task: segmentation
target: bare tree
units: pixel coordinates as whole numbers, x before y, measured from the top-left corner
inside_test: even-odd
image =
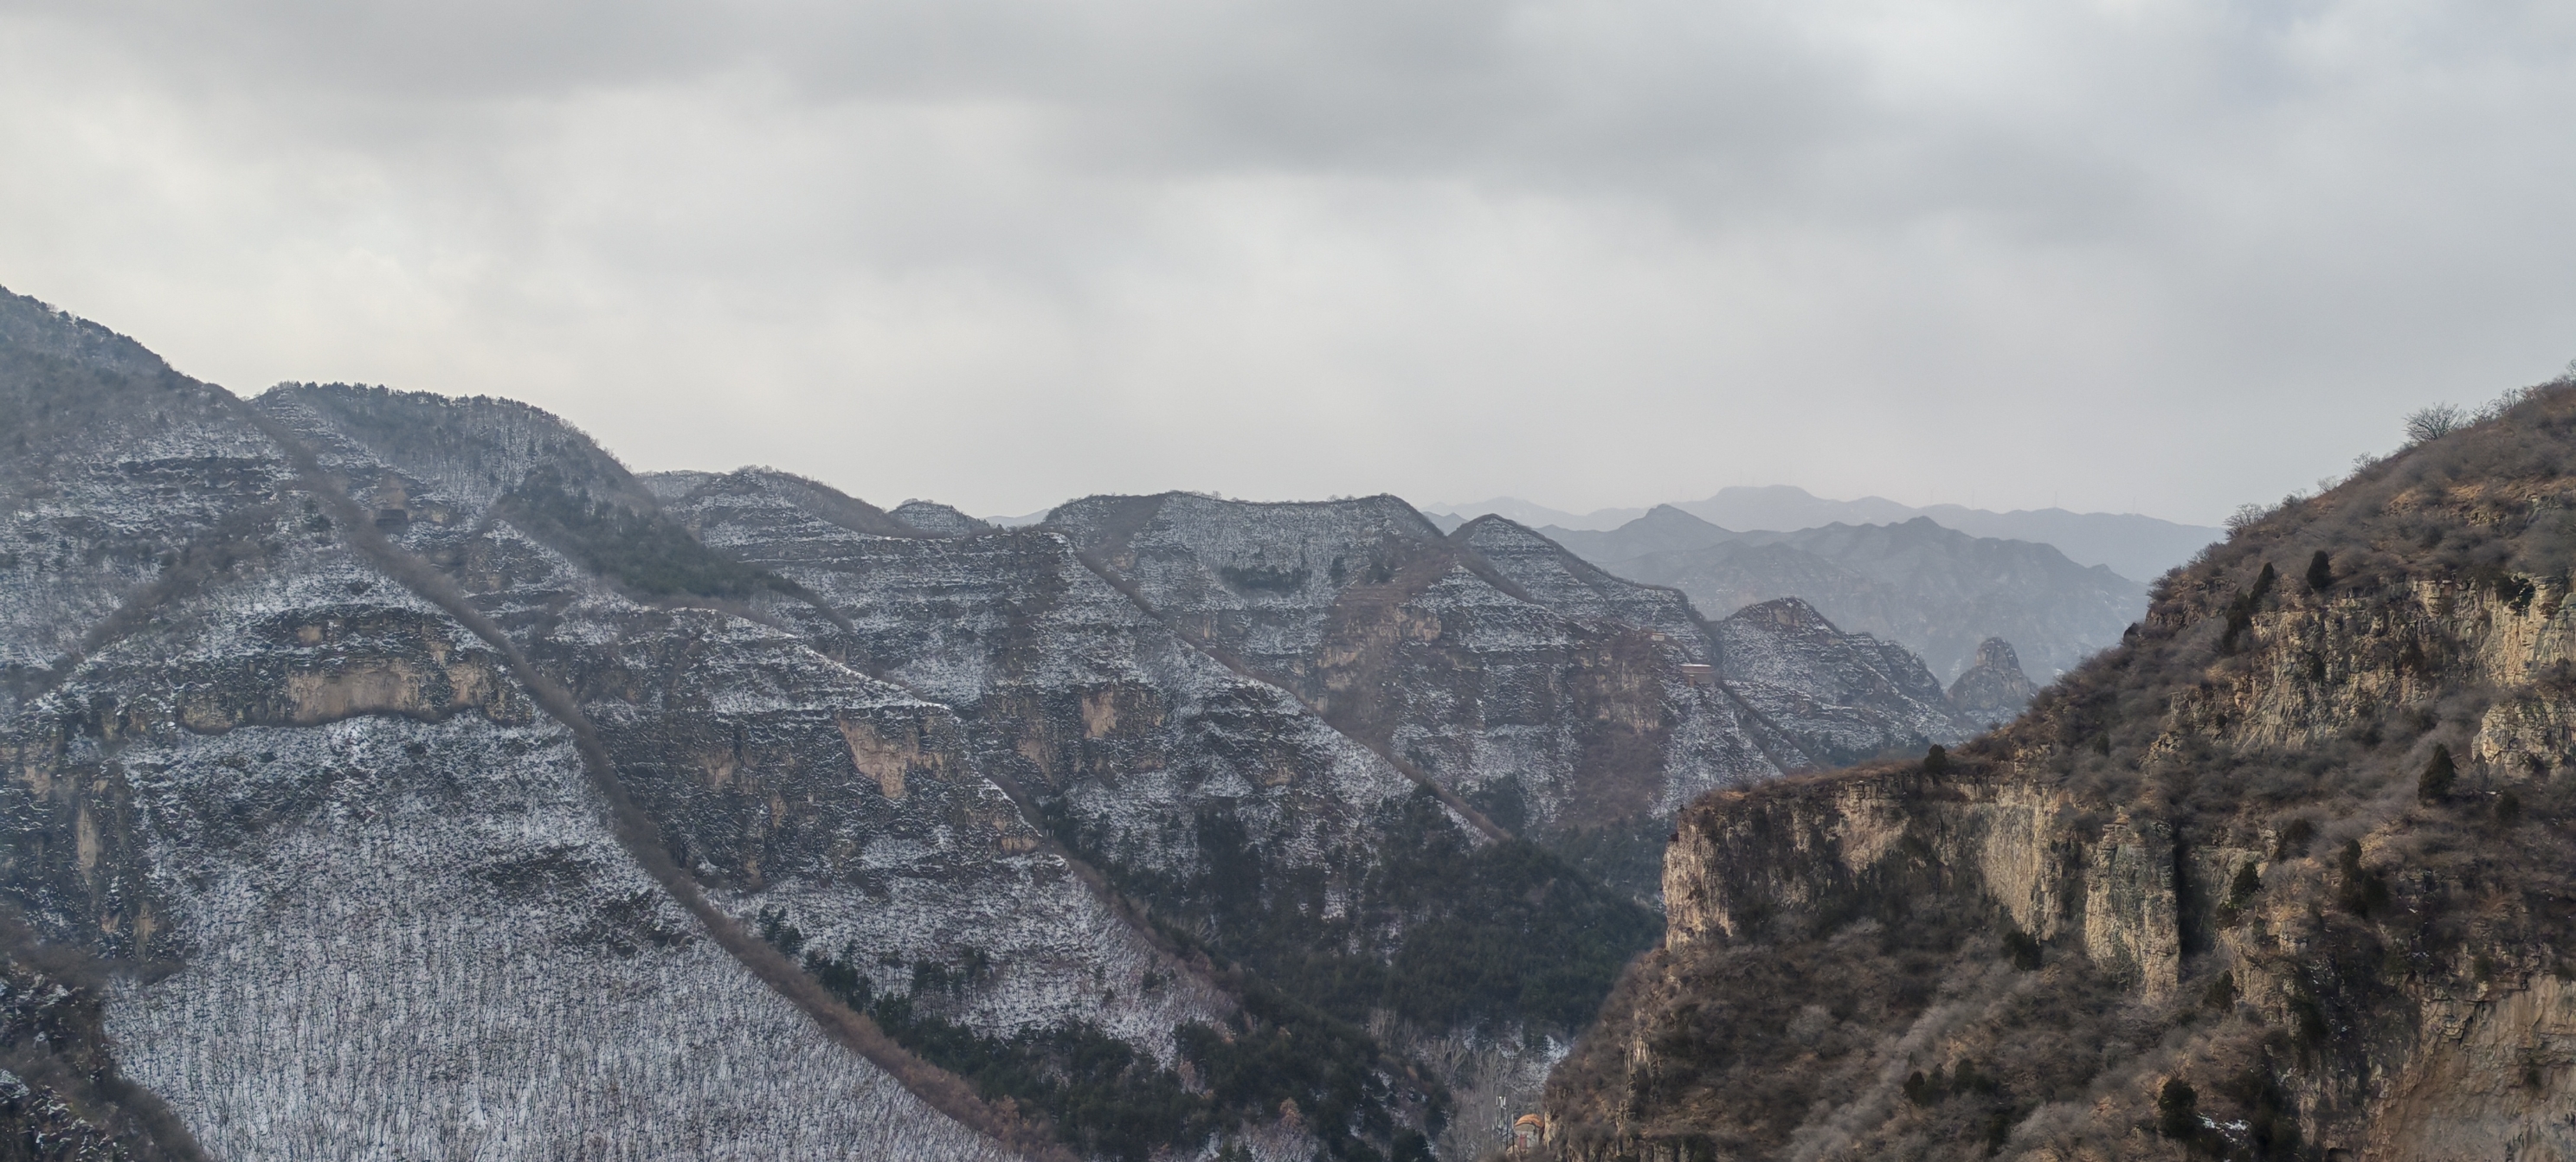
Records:
[[[2466,425],[2469,417],[2465,410],[2455,404],[2443,403],[2421,409],[2409,415],[2405,421],[2405,430],[2409,444],[2421,443],[2442,437]]]

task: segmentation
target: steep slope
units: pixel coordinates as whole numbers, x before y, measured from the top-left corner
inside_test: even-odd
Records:
[[[194,1137],[158,1097],[126,1076],[116,1060],[104,1022],[105,999],[113,985],[96,962],[74,950],[45,945],[15,917],[0,918],[0,1141],[10,1157],[107,1162],[111,1160],[194,1160],[206,1157]]]
[[[1192,646],[1085,565],[1058,534],[926,530],[811,482],[766,472],[636,478],[575,430],[522,404],[291,384],[246,405],[24,303],[52,346],[9,350],[23,456],[13,477],[12,572],[7,887],[49,942],[103,953],[118,980],[101,1025],[122,1047],[82,1087],[32,1080],[10,1116],[155,1157],[149,1092],[101,1104],[123,1075],[158,1090],[215,1153],[335,1158],[350,1153],[816,1157],[863,1138],[899,1157],[1086,1156],[1422,1157],[1430,1134],[1455,1154],[1484,1146],[1452,1100],[1523,1102],[1653,922],[1644,909],[1522,842],[1488,837],[1291,696]],[[568,1071],[539,1101],[499,1098]],[[107,352],[67,371],[49,350]]]
[[[38,946],[98,955],[119,983],[99,998],[120,1073],[157,1092],[215,1156],[336,1157],[369,1150],[445,1154],[491,1148],[527,1156],[809,1156],[865,1133],[913,1153],[1001,1158],[1003,1151],[921,1097],[977,1119],[929,1074],[900,1081],[673,898],[574,726],[525,683],[533,676],[452,606],[425,598],[377,530],[430,535],[393,516],[381,464],[336,485],[236,399],[175,374],[128,342],[14,296],[0,301],[0,390],[17,454],[6,459],[8,543],[6,648],[13,692],[4,725],[12,779],[0,789],[7,894],[26,914]],[[491,466],[432,443],[420,453],[498,504]],[[484,444],[510,446],[519,431],[501,414]],[[600,1124],[632,1127],[619,1145],[589,1138]],[[137,1157],[183,1148],[129,1142]],[[522,1101],[521,1076],[549,1079]]]
[[[2576,608],[2565,601],[2576,552],[2576,382],[2537,389],[2495,418],[2381,461],[2325,495],[2283,506],[2167,579],[2130,640],[2044,691],[2025,717],[1951,754],[1712,794],[1685,812],[1666,860],[1667,941],[1632,970],[1592,1035],[1550,1082],[1548,1148],[1561,1158],[2562,1158],[2576,1156],[2576,1029],[2566,987],[2576,935],[2576,774],[2568,768],[2576,701]]]
[[[1525,1099],[1581,1021],[1627,956],[1651,937],[1651,919],[1517,841],[1495,842],[1443,808],[1412,779],[1275,686],[1227,666],[1091,569],[1062,534],[1046,529],[994,531],[947,539],[892,539],[858,534],[806,513],[778,473],[748,471],[709,481],[672,507],[719,551],[803,586],[837,621],[810,618],[809,630],[854,664],[958,709],[979,767],[1006,781],[1060,844],[1153,914],[1160,927],[1248,973],[1230,985],[1253,999],[1276,994],[1348,1024],[1316,1048],[1349,1058],[1322,1064],[1345,1071],[1376,1053],[1416,1062],[1466,1109]],[[1458,1119],[1438,1133],[1444,1154],[1474,1153],[1493,1143],[1483,1122]],[[1301,1091],[1293,1098],[1312,1111],[1320,1098]]]
[[[1397,501],[1253,507],[1170,497],[1099,501],[1047,529],[993,530],[926,501],[887,510],[772,470],[638,476],[561,419],[511,401],[290,383],[247,402],[181,376],[126,340],[16,298],[0,302],[0,403],[14,443],[0,471],[0,665],[11,695],[0,723],[0,893],[28,918],[1,983],[65,986],[0,1014],[0,1050],[45,1032],[44,1050],[0,1058],[0,1119],[106,1157],[216,1156],[821,1157],[863,1141],[895,1158],[1469,1157],[1498,1142],[1478,1109],[1523,1108],[1631,954],[1654,941],[1652,857],[1677,805],[1705,789],[1774,777],[1918,711],[1879,645],[1816,625],[1774,641],[1752,693],[1707,670],[1727,654],[1680,593],[1616,579],[1516,524],[1484,520],[1444,537]]]
[[[905,1051],[972,1079],[984,1096],[1050,1117],[1057,1137],[1088,1154],[1124,1157],[1236,1135],[1350,1146],[1341,1126],[1276,1127],[1278,1100],[1245,1124],[1246,1099],[1189,1090],[1185,1040],[1235,1018],[1239,999],[1144,925],[1089,870],[1066,858],[1003,771],[985,772],[971,732],[949,707],[872,678],[815,649],[847,653],[847,638],[818,643],[800,631],[839,634],[849,622],[784,573],[711,551],[669,512],[598,500],[561,506],[540,544],[503,522],[403,521],[401,534],[420,557],[444,563],[476,591],[476,603],[548,672],[560,675],[634,802],[714,907],[800,965],[811,988],[870,1018]],[[808,550],[836,538],[860,538],[906,549],[945,545],[819,485],[771,472],[708,478],[688,496],[758,494],[727,513]],[[401,449],[339,443],[367,425],[328,423],[340,413],[429,408],[410,423],[439,424],[441,400],[303,388],[270,393],[259,404],[331,457],[398,456]],[[526,465],[525,476],[582,496],[634,496],[618,468],[586,473],[549,460]],[[609,538],[627,550],[600,584],[576,566]],[[667,576],[717,579],[724,592],[654,592],[651,583]],[[408,488],[426,511],[438,503],[434,487]],[[471,402],[454,402],[446,414],[470,420]],[[1378,1141],[1398,1132],[1379,1112]]]
[[[1716,689],[1689,685],[1680,666],[1708,663],[1709,644],[1677,597],[1537,563],[1560,554],[1532,535],[1499,521],[1476,522],[1447,537],[1393,496],[1325,503],[1261,505],[1170,493],[1153,497],[1100,497],[1069,503],[1048,518],[1111,577],[1191,639],[1314,706],[1329,723],[1431,782],[1456,792],[1509,829],[1542,834],[1656,829],[1672,809],[1709,787],[1772,776],[1805,760]],[[1475,547],[1480,537],[1544,589],[1528,591]]]
[[[1801,597],[1842,627],[1906,645],[1944,680],[1954,679],[1971,665],[1977,645],[1990,636],[2012,641],[2040,670],[2053,676],[2112,643],[2145,609],[2145,589],[2100,567],[2081,568],[2047,545],[1974,537],[1917,518],[1899,525],[1832,525],[1786,533],[1735,533],[1703,546],[1601,562],[1610,571],[1633,580],[1679,588],[1704,610],[1727,611],[1783,596]],[[1665,527],[1658,536],[1680,540],[1675,530]]]
[[[1809,753],[1826,763],[1848,763],[1894,751],[1919,752],[1931,744],[1955,742],[1972,731],[1921,661],[1901,647],[1862,635],[1844,635],[1812,607],[1794,597],[1748,607],[1712,626],[1729,683],[1741,699],[1771,721],[1796,724]]]

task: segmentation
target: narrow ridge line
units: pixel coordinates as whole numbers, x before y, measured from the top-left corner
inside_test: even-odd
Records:
[[[278,444],[298,472],[299,483],[333,512],[353,547],[411,591],[438,606],[503,656],[513,675],[544,710],[571,732],[592,784],[608,802],[610,829],[622,848],[706,929],[711,939],[771,989],[799,1007],[828,1034],[885,1071],[910,1093],[944,1115],[1035,1162],[1078,1162],[1075,1156],[1028,1124],[986,1104],[963,1079],[916,1056],[886,1035],[870,1018],[839,1001],[785,955],[747,931],[708,900],[701,886],[671,858],[656,826],[627,793],[602,740],[567,688],[540,672],[519,647],[444,575],[383,537],[294,433],[236,396],[231,401],[246,420]]]

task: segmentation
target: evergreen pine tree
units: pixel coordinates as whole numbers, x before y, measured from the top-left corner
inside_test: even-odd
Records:
[[[2419,779],[2419,798],[2426,803],[2439,803],[2447,799],[2456,777],[2456,766],[2446,745],[2436,744],[2432,757]]]

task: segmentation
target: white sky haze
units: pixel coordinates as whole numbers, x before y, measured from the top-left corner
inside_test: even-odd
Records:
[[[2552,378],[2576,345],[2576,4],[2085,0],[885,0],[396,5],[308,0],[0,0],[0,283],[126,331],[191,373],[248,393],[289,378],[519,397],[566,415],[640,469],[772,463],[884,504],[927,495],[982,513],[1023,513],[1081,493],[1193,488],[1269,499],[1394,491],[1423,502],[1512,494],[1571,510],[1702,497],[1729,483],[1796,483],[1824,495],[2123,510],[2206,524],[2393,447],[2404,411]]]

